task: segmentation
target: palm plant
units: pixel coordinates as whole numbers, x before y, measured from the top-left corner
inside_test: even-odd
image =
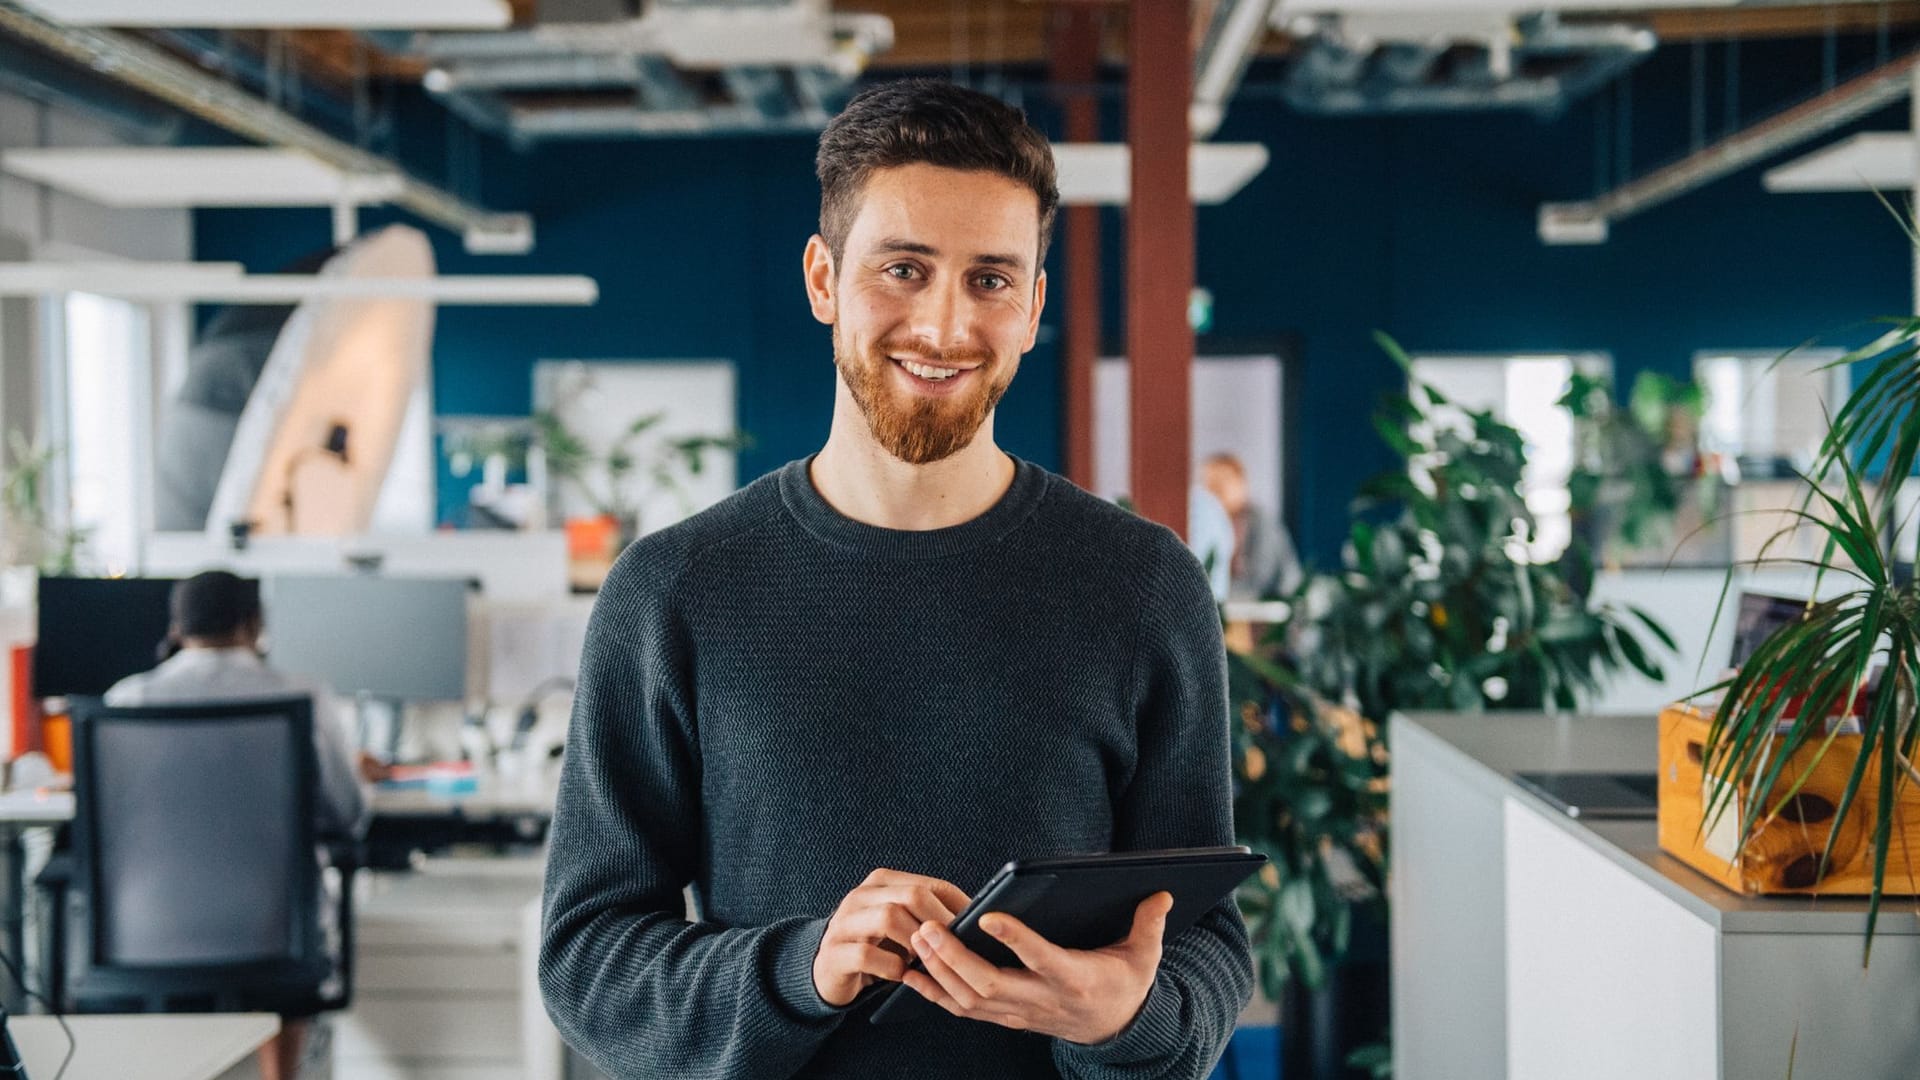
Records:
[[[1766,638],[1734,676],[1700,693],[1723,691],[1702,749],[1707,773],[1723,781],[1707,804],[1703,829],[1725,814],[1741,789],[1752,793],[1737,814],[1740,847],[1785,814],[1793,821],[1812,765],[1790,776],[1786,765],[1801,748],[1814,747],[1813,765],[1841,745],[1855,749],[1848,725],[1829,722],[1829,717],[1851,715],[1865,696],[1856,754],[1832,814],[1816,877],[1825,876],[1862,787],[1872,791],[1873,820],[1867,832],[1873,871],[1863,964],[1870,956],[1901,792],[1914,779],[1916,685],[1920,685],[1920,590],[1900,568],[1894,538],[1905,523],[1896,520],[1897,496],[1911,478],[1920,445],[1920,318],[1897,318],[1882,337],[1828,365],[1872,363],[1871,371],[1842,405],[1807,475],[1808,497],[1750,565],[1800,565],[1814,568],[1817,586],[1830,574],[1849,580],[1847,592],[1808,605],[1800,619]],[[1812,529],[1825,545],[1820,559],[1769,557],[1768,547],[1800,528]],[[1878,481],[1868,485],[1857,462],[1884,463]],[[1876,692],[1867,693],[1868,679],[1877,667],[1882,671]],[[1920,529],[1916,529],[1914,558],[1920,559]]]

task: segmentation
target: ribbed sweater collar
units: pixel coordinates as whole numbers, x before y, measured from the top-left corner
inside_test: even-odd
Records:
[[[991,544],[1016,528],[1036,509],[1048,486],[1046,471],[1011,454],[1016,469],[1011,486],[996,503],[980,515],[956,525],[930,530],[895,530],[858,522],[839,513],[820,495],[810,479],[810,466],[816,454],[786,464],[779,472],[779,490],[785,507],[809,533],[828,543],[875,557],[899,559],[925,559],[947,557]]]

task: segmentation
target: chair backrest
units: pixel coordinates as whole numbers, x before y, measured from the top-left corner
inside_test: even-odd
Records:
[[[149,984],[231,985],[264,976],[270,981],[325,964],[326,948],[316,913],[317,873],[313,803],[317,772],[311,698],[301,697],[235,703],[118,707],[83,698],[73,702],[77,877],[91,914],[82,945],[84,978],[126,975]]]

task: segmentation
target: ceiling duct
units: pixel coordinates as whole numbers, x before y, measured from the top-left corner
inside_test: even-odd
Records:
[[[544,139],[786,132],[821,128],[871,57],[892,46],[892,21],[880,15],[833,13],[825,0],[655,0],[639,13],[625,0],[543,0],[532,28],[491,34],[421,34],[412,49],[434,65],[422,80],[425,88],[459,114],[524,146]]]
[[[468,250],[477,253],[521,253],[532,246],[532,223],[528,215],[493,213],[397,170],[393,162],[347,144],[280,109],[149,44],[112,31],[62,26],[4,0],[0,0],[0,31],[83,66],[109,80],[147,94],[228,131],[268,145],[299,150],[347,174],[397,174],[400,186],[391,201],[430,221],[462,234]]]
[[[1286,78],[1284,92],[1289,103],[1304,112],[1322,115],[1367,115],[1491,109],[1524,109],[1550,115],[1648,57],[1658,43],[1653,31],[1627,23],[1564,25],[1553,11],[1511,22],[1481,12],[1472,23],[1399,20],[1390,31],[1375,19],[1363,22],[1335,14],[1287,19],[1284,24],[1301,45]]]

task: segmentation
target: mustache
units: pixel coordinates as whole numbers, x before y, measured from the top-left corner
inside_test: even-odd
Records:
[[[882,359],[899,353],[930,362],[945,361],[950,363],[967,365],[978,364],[984,365],[994,359],[991,350],[975,346],[958,346],[943,348],[923,337],[908,337],[884,341],[875,347],[875,351]]]

